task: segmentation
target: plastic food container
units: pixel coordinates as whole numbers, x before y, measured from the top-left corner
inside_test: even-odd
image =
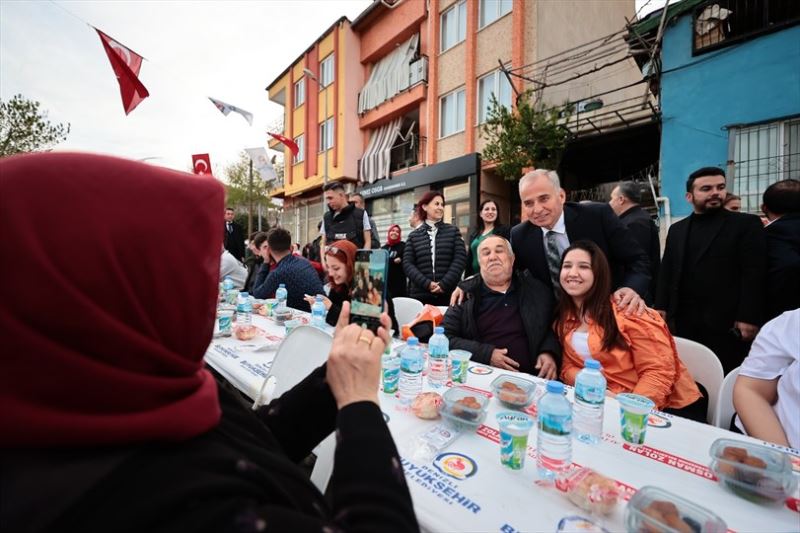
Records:
[[[765,446],[743,441],[721,438],[713,443],[709,452],[712,458],[710,467],[716,475],[720,484],[738,496],[756,503],[769,504],[784,501],[793,491],[797,481],[792,474],[792,466],[789,456],[777,450]]]
[[[625,517],[626,529],[628,533],[724,533],[728,530],[725,522],[714,513],[674,494],[654,486],[645,486],[638,490],[630,500],[626,508]]]
[[[532,381],[514,376],[504,375],[499,375],[491,384],[491,388],[494,395],[503,406],[513,409],[523,409],[529,405],[536,389],[536,384]]]
[[[292,319],[293,315],[291,310],[287,309],[282,309],[280,310],[273,310],[273,317],[275,321],[278,325],[284,325],[284,323]]]
[[[441,416],[458,429],[476,429],[485,419],[489,401],[487,397],[481,394],[462,387],[452,387],[443,396],[443,402],[440,412]]]

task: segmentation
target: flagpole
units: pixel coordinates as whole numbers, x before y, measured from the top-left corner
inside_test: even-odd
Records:
[[[252,232],[252,224],[253,202],[252,192],[253,184],[253,164],[252,159],[250,159],[249,168],[249,175],[248,198],[249,202],[248,215],[248,237]]]

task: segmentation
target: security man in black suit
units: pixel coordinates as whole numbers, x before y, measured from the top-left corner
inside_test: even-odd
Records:
[[[561,255],[571,242],[586,239],[593,241],[604,251],[612,269],[616,302],[628,312],[643,312],[645,307],[643,296],[647,293],[650,282],[649,263],[647,256],[607,204],[596,203],[578,204],[565,202],[566,196],[555,171],[538,169],[524,175],[518,183],[523,215],[527,220],[515,226],[511,231],[511,241],[515,256],[515,268],[529,270],[533,277],[540,280],[553,290],[556,297],[560,296],[559,278]],[[464,293],[459,289],[454,294],[450,304],[460,303]]]
[[[658,277],[658,272],[660,265],[660,242],[658,228],[648,213],[640,206],[642,195],[641,185],[632,181],[625,181],[620,183],[611,191],[609,204],[622,223],[626,226],[635,240],[648,255],[651,279],[649,291],[645,299],[648,304],[652,304],[655,297],[655,287]]]
[[[668,234],[657,290],[656,307],[666,319],[675,335],[694,340],[710,348],[720,360],[726,374],[741,364],[763,320],[766,265],[766,247],[764,229],[758,216],[725,210],[722,205],[726,194],[726,178],[723,170],[716,167],[704,167],[692,173],[686,182],[686,198],[692,205],[694,213],[672,225]]]
[[[243,262],[245,254],[245,246],[244,242],[245,238],[243,228],[238,224],[234,220],[235,213],[233,208],[227,207],[224,214],[223,242],[225,249],[229,251],[236,259]]]

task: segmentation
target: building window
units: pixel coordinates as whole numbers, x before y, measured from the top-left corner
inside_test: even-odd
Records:
[[[441,36],[440,51],[444,51],[465,40],[466,32],[466,0],[462,0],[442,13],[440,26]]]
[[[304,77],[297,81],[294,85],[294,107],[296,108],[304,104],[305,100],[305,79]]]
[[[512,89],[507,77],[502,71],[498,70],[483,77],[478,80],[478,124],[484,123],[487,119],[491,106],[491,98],[493,94],[499,103],[507,108],[511,108],[512,96],[511,98]]]
[[[778,30],[800,22],[800,3],[795,0],[716,0],[712,2],[706,2],[696,8],[693,15],[693,52],[697,54],[716,49],[762,34]]]
[[[334,119],[332,117],[319,124],[319,151],[322,152],[332,148],[334,144]]]
[[[305,146],[304,145],[304,136],[302,134],[294,138],[294,141],[298,147],[298,151],[296,156],[294,156],[293,161],[293,165],[304,161]]]
[[[322,88],[326,87],[331,84],[334,80],[334,54],[332,53],[320,62],[320,87]]]
[[[462,88],[440,98],[440,137],[444,137],[465,130],[465,90]]]
[[[480,0],[479,7],[479,28],[482,28],[508,13],[512,11],[512,0]]]
[[[732,184],[732,192],[742,197],[742,212],[759,213],[763,193],[770,184],[785,179],[800,179],[800,119],[750,126],[730,129],[730,151],[729,158],[732,163],[729,172],[729,184]]]

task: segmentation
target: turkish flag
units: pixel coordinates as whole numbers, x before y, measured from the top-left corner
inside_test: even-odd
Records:
[[[198,175],[210,175],[213,173],[211,171],[210,158],[209,154],[192,154],[193,172]]]
[[[293,156],[296,157],[299,151],[297,144],[291,139],[280,134],[270,133],[268,132],[269,135],[289,148]]]
[[[108,36],[101,31],[95,28],[100,37],[102,43],[118,81],[126,116],[141,103],[150,94],[138,78],[143,57]]]

